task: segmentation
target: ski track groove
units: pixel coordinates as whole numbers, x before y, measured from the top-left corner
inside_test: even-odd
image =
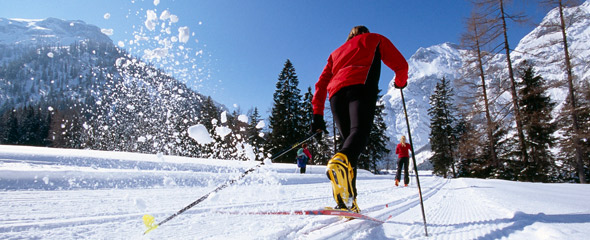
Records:
[[[299,232],[303,237],[297,239],[321,239],[332,238],[336,239],[341,238],[349,238],[355,234],[363,230],[374,231],[374,227],[382,224],[367,220],[357,220],[345,221],[335,221],[304,232]],[[417,206],[420,205],[419,198],[419,194],[416,193],[398,200],[367,208],[366,210],[362,211],[363,214],[383,220],[387,223],[389,219],[404,213]],[[424,202],[441,191],[441,189],[451,181],[446,179],[427,189],[429,190],[422,193]],[[421,224],[419,230],[424,231]],[[387,187],[386,189],[391,189],[391,187]],[[416,188],[412,188],[412,190],[417,190]]]
[[[273,234],[275,237],[280,238],[287,236],[303,236],[296,239],[348,238],[357,232],[368,231],[374,231],[373,228],[381,223],[378,223],[366,220],[355,220],[341,219],[337,217],[327,216],[325,217],[319,216],[306,224],[295,225],[290,228],[279,231]],[[101,224],[108,222],[123,222],[130,223],[135,222],[142,217],[142,214],[126,214],[105,214],[85,217],[73,216],[66,219],[55,216],[45,218],[27,219],[12,219],[16,222],[6,222],[0,228],[0,232],[19,232],[33,229],[46,230],[58,228],[66,228],[74,226]],[[395,201],[387,202],[367,208],[362,213],[380,219],[385,220],[399,215],[419,205],[419,200],[418,193],[416,192]],[[191,218],[200,219],[193,215],[209,214],[217,210],[236,210],[252,208],[274,208],[279,207],[276,202],[271,200],[263,202],[217,205],[218,204],[210,205],[205,204],[198,208],[189,210],[184,213],[182,218]],[[442,189],[449,180],[437,182],[434,186],[427,188],[423,195],[424,201],[426,201]],[[397,190],[391,186],[374,188],[364,194],[370,195],[393,191],[416,190],[415,187],[402,188]],[[291,203],[303,203],[331,199],[331,195],[324,197],[301,197],[288,201]],[[155,219],[162,219],[174,213],[174,211],[164,210],[149,213],[157,217]],[[63,200],[64,201],[70,201],[73,199]],[[168,224],[173,226],[176,224]],[[55,201],[59,199],[52,199]]]
[[[427,202],[425,198],[425,206],[427,215],[429,239],[444,239],[497,239],[505,236],[496,234],[509,224],[497,220],[504,218],[512,212],[507,209],[487,199],[479,193],[477,189],[472,189],[459,180],[455,180],[453,186],[440,186],[437,195],[428,194]],[[411,225],[399,235],[393,238],[419,238],[424,236],[424,229],[417,226]],[[417,219],[418,217],[405,212],[401,212],[397,221],[392,220],[390,223],[402,225],[408,225],[408,222],[398,222],[402,219]],[[472,204],[477,201],[480,204]],[[495,211],[489,211],[492,207]],[[457,209],[457,205],[462,206]]]

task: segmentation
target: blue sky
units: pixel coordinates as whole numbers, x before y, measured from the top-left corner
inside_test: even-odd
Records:
[[[0,17],[41,19],[51,17],[67,20],[81,20],[104,29],[113,29],[111,37],[116,45],[120,40],[128,51],[140,56],[145,48],[154,48],[154,45],[128,44],[137,35],[160,39],[170,35],[177,35],[178,27],[189,27],[191,35],[188,42],[174,45],[174,56],[168,57],[167,68],[178,78],[200,92],[233,109],[237,106],[244,113],[256,106],[263,116],[267,116],[272,106],[272,96],[278,76],[286,60],[290,59],[296,70],[302,92],[316,83],[330,53],[344,42],[351,28],[357,25],[365,25],[373,32],[379,33],[389,38],[408,60],[419,47],[427,47],[446,42],[459,43],[460,36],[464,29],[464,20],[471,11],[470,2],[461,0],[423,0],[419,1],[377,0],[354,1],[346,0],[303,0],[299,1],[267,0],[155,0],[87,0],[83,1],[69,0],[1,0],[0,5]],[[536,6],[533,1],[525,1],[510,6],[513,12],[522,11],[531,17],[532,23],[538,23],[548,10]],[[159,21],[154,32],[147,31],[145,22],[148,9],[160,16],[165,9],[178,17],[178,22]],[[531,24],[521,26],[510,24],[510,43],[514,48],[522,37],[535,27]],[[395,73],[383,66],[380,85],[384,92]],[[171,34],[159,32],[163,22],[173,30]]]

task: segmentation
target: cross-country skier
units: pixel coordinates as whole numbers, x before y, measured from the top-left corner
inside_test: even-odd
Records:
[[[370,130],[372,126],[377,98],[381,64],[381,60],[396,73],[394,85],[397,88],[404,88],[407,84],[408,64],[402,55],[392,43],[385,37],[379,34],[369,32],[368,28],[364,26],[357,26],[352,28],[346,42],[329,55],[328,61],[315,87],[315,93],[312,101],[314,113],[312,127],[312,132],[327,132],[323,117],[324,111],[324,103],[328,94],[334,120],[344,141],[337,153],[329,160],[326,173],[332,184],[334,198],[338,209],[347,209],[357,212],[361,212],[355,200],[357,195],[356,184],[357,160],[362,150],[366,147]]]
[[[302,148],[299,149],[297,153],[297,164],[300,169],[300,173],[303,174],[306,172],[306,164],[312,160],[312,156],[310,152],[307,148],[307,144],[305,142],[303,145],[302,143]]]
[[[396,148],[396,154],[398,155],[397,172],[395,178],[395,186],[398,186],[401,178],[401,172],[403,167],[404,173],[404,186],[408,186],[409,182],[409,174],[408,170],[409,166],[409,150],[411,150],[411,145],[408,143],[406,143],[406,137],[402,136],[399,143]]]

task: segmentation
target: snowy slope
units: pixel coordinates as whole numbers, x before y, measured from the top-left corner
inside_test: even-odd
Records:
[[[91,39],[97,42],[112,43],[112,40],[106,35],[102,33],[100,28],[78,20],[74,21],[66,21],[54,18],[49,18],[41,20],[27,19],[12,19],[0,18],[0,44],[37,45],[47,44],[52,45],[59,44],[63,46],[67,46],[75,42]]]
[[[275,164],[264,166],[239,183],[221,191],[146,235],[142,235],[145,228],[140,218],[146,213],[153,214],[159,222],[202,196],[229,179],[237,177],[244,170],[254,166],[255,162],[227,161],[129,153],[8,146],[0,146],[0,199],[0,239],[275,239],[550,239],[586,239],[590,231],[590,206],[586,203],[590,195],[590,185],[529,183],[474,179],[444,179],[421,172],[421,180],[429,237],[424,237],[424,227],[414,177],[409,187],[394,187],[391,175],[377,176],[361,171],[358,182],[359,204],[365,214],[385,220],[384,224],[361,220],[341,221],[337,217],[319,216],[278,216],[245,214],[254,211],[283,211],[318,208],[332,205],[330,189],[322,166],[311,166],[307,175],[296,174],[294,164]]]
[[[465,50],[461,50],[459,46],[449,43],[445,43],[420,49],[407,61],[410,68],[409,73],[408,87],[404,89],[404,93],[415,147],[420,148],[428,142],[430,119],[428,115],[429,97],[433,92],[437,81],[444,77],[452,83],[457,79],[465,61]],[[524,60],[533,62],[537,72],[551,84],[565,79],[563,68],[563,61],[558,57],[563,56],[563,46],[555,42],[561,38],[561,33],[554,28],[545,27],[558,20],[558,11],[554,9],[548,13],[540,25],[522,39],[511,54],[512,59],[515,67]],[[590,81],[590,65],[586,62],[590,55],[590,8],[590,0],[578,7],[566,9],[565,14],[569,16],[575,12],[579,14],[568,28],[567,31],[575,66],[574,72],[581,80]],[[387,116],[385,120],[389,127],[388,132],[394,140],[407,133],[400,93],[399,89],[394,89],[392,79],[389,90],[382,99],[385,103]],[[549,89],[552,98],[561,105],[568,90],[562,86]],[[488,64],[505,70],[506,60],[504,55],[499,54]],[[507,94],[501,101],[510,101],[511,97]],[[492,88],[499,84],[487,83]],[[508,76],[505,72],[494,74]],[[560,106],[554,110],[559,111]]]

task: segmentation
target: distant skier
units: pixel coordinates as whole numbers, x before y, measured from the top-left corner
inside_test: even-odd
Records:
[[[356,200],[357,193],[356,184],[357,160],[362,150],[366,147],[370,130],[372,126],[377,98],[381,64],[381,60],[396,73],[394,85],[397,88],[404,88],[407,84],[408,64],[402,55],[388,39],[380,34],[372,33],[364,26],[357,26],[352,28],[346,42],[329,55],[327,64],[318,80],[312,102],[314,115],[312,126],[312,132],[327,132],[323,117],[324,111],[324,103],[328,94],[334,120],[344,141],[339,150],[328,163],[326,174],[332,183],[333,195],[339,209],[348,209],[360,213]]]
[[[300,169],[300,173],[303,174],[306,172],[306,167],[307,163],[311,161],[312,157],[311,153],[310,152],[307,148],[307,144],[305,142],[303,145],[302,143],[302,148],[299,149],[297,153],[297,164]]]
[[[406,137],[402,136],[399,143],[396,148],[396,153],[398,156],[397,171],[395,179],[395,186],[399,186],[399,184],[401,177],[401,173],[403,167],[404,173],[404,186],[408,186],[409,182],[409,174],[408,170],[409,166],[409,150],[411,150],[411,145],[408,143],[406,143]]]

